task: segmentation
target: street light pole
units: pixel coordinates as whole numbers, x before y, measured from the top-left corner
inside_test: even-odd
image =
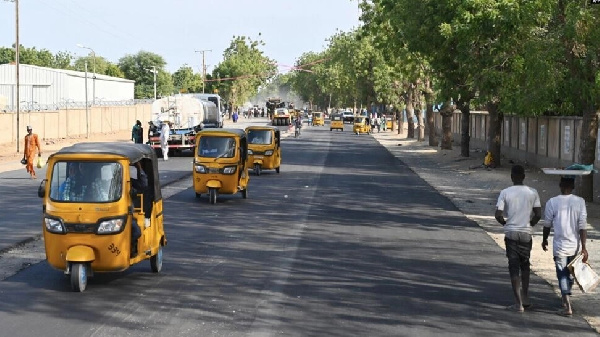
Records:
[[[95,89],[95,84],[96,74],[95,61],[96,55],[95,57],[95,52],[92,48],[88,47],[85,46],[81,44],[77,44],[78,47],[90,50],[92,52],[93,62],[93,74],[92,78],[93,82],[93,90],[92,105],[96,106],[95,105],[95,96],[96,98]]]
[[[90,134],[89,127],[89,114],[88,95],[88,78],[87,65],[87,61],[86,59],[84,63],[85,75],[85,96],[86,116],[86,138],[90,139],[89,138]]]
[[[202,53],[202,93],[205,93],[205,89],[206,73],[205,56],[205,52],[212,52],[212,50],[198,50],[194,52],[201,53]]]
[[[157,74],[156,67],[154,66],[152,66],[152,69],[145,69],[153,73],[154,89],[154,100],[158,99],[157,98]]]

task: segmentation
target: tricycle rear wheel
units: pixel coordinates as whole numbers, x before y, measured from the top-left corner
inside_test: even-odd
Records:
[[[162,246],[159,246],[159,248],[157,254],[151,257],[150,260],[151,269],[154,273],[158,273],[161,271],[163,262],[163,255]]]

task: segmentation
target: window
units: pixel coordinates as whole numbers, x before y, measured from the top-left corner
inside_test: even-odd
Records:
[[[63,161],[53,164],[51,181],[49,183],[51,200],[62,202],[86,202],[90,203],[101,202],[113,202],[121,199],[122,189],[122,168],[120,164],[112,162],[96,162]]]
[[[206,136],[200,137],[200,141],[197,155],[201,157],[216,158],[233,158],[235,154],[236,143],[234,138],[230,137]]]
[[[267,145],[271,144],[272,140],[272,132],[269,130],[249,130],[248,133],[249,144]]]

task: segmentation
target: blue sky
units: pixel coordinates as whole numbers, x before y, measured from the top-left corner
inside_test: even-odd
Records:
[[[165,58],[168,71],[173,72],[185,64],[192,66],[197,73],[201,67],[201,55],[194,50],[213,50],[205,53],[209,73],[222,59],[222,54],[234,35],[248,36],[255,39],[261,38],[266,44],[263,48],[267,56],[284,65],[292,65],[301,54],[308,51],[321,51],[327,46],[326,39],[335,34],[336,30],[348,31],[358,26],[358,0],[129,0],[19,0],[20,22],[20,44],[28,47],[45,48],[52,52],[67,51],[81,57],[90,51],[75,46],[81,44],[93,48],[96,54],[116,63],[120,57],[143,50],[157,53]],[[11,47],[15,40],[15,3],[0,0],[0,46]],[[280,71],[285,72],[288,68],[280,67]]]

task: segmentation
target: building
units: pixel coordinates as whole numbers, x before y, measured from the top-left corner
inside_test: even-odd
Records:
[[[21,64],[20,69],[19,97],[21,110],[55,110],[66,105],[85,106],[86,98],[86,72],[57,69]],[[87,72],[87,101],[89,105],[119,104],[116,102],[134,101],[134,81],[121,78],[99,75]],[[16,111],[15,73],[17,67],[13,64],[1,64],[0,69],[0,111]]]

